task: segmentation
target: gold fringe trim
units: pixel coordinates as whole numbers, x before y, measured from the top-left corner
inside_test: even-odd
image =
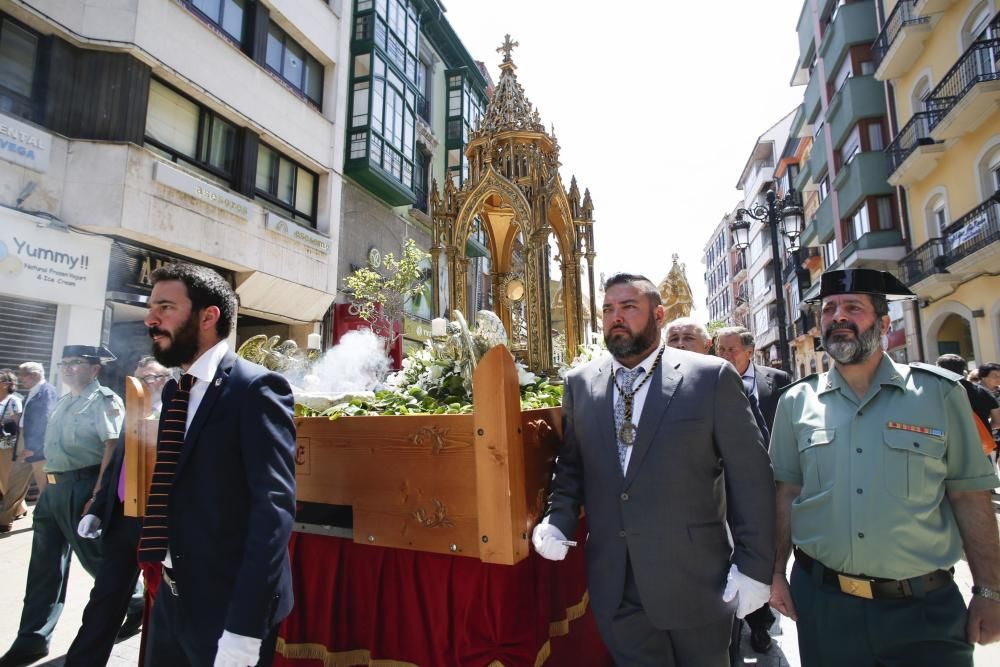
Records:
[[[288,644],[280,636],[277,640],[276,652],[286,658],[292,660],[301,659],[322,660],[324,667],[420,667],[413,663],[388,659],[373,660],[370,651],[366,649],[334,652],[328,650],[326,646],[318,643],[308,643]],[[549,638],[568,635],[570,623],[580,618],[584,615],[589,604],[589,591],[585,591],[581,600],[576,604],[566,609],[566,618],[549,624]],[[537,652],[535,663],[535,667],[541,667],[551,655],[551,643],[548,639]],[[500,661],[494,660],[487,667],[505,667]]]

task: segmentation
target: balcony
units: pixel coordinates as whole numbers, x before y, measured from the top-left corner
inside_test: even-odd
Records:
[[[755,334],[755,347],[758,349],[762,349],[778,341],[778,326],[769,326],[768,328]]]
[[[940,112],[941,116],[931,127],[931,135],[937,142],[956,138],[975,130],[988,118],[995,114],[1000,100],[1000,70],[997,65],[997,54],[1000,49],[1000,38],[974,42],[931,93],[926,102],[928,110]]]
[[[421,94],[417,94],[416,99],[416,112],[420,119],[421,119],[430,126],[433,123],[431,113],[430,102],[428,98]]]
[[[733,271],[733,279],[734,281],[743,275],[747,269],[747,263],[745,255],[745,252],[737,251],[734,256]]]
[[[944,12],[957,1],[955,0],[916,0],[913,9],[913,14],[917,16],[927,16]]]
[[[920,296],[931,298],[943,296],[953,290],[954,286],[985,272],[994,270],[1000,258],[1000,203],[991,199],[960,218],[946,229],[942,238],[933,238],[909,254],[900,262],[904,281]]]
[[[823,38],[819,53],[826,63],[826,74],[829,81],[835,76],[850,46],[858,44],[871,44],[877,36],[877,25],[874,0],[844,4],[838,8],[836,16]]]
[[[931,127],[941,112],[924,111],[915,114],[899,133],[886,150],[890,163],[889,184],[893,186],[907,186],[926,178],[936,167],[943,155],[945,144],[934,140],[931,136]]]
[[[888,157],[884,151],[870,151],[856,154],[848,164],[842,167],[842,171],[837,177],[837,186],[839,208],[842,215],[852,211],[865,198],[869,196],[893,194],[893,190],[887,180],[889,165]]]
[[[834,235],[832,208],[832,196],[827,196],[817,209],[813,222],[815,229],[815,236],[819,243],[827,243]]]
[[[796,28],[799,44],[799,60],[797,64],[797,69],[808,69],[812,60],[815,51],[814,28],[812,11],[808,4],[804,4],[799,16]]]
[[[817,69],[810,76],[803,98],[804,123],[808,125],[813,125],[818,117],[821,109],[821,93],[820,89],[822,82]]]
[[[930,16],[917,16],[912,9],[917,0],[899,0],[890,14],[882,30],[876,39],[872,49],[876,70],[874,76],[881,81],[896,79],[907,72],[921,53],[924,44],[932,30]]]
[[[819,132],[815,135],[808,159],[808,168],[814,182],[820,182],[828,172],[828,167],[826,149],[825,129],[820,128]]]
[[[946,229],[944,234],[947,268],[951,273],[967,279],[985,272],[995,272],[1000,262],[1000,199],[990,199],[960,218]]]
[[[801,314],[794,321],[792,327],[793,331],[790,337],[791,341],[800,336],[812,336],[811,330],[817,325],[811,308],[805,311],[800,311]]]
[[[863,234],[857,239],[846,244],[840,254],[840,258],[844,268],[871,268],[882,269],[895,268],[904,255],[905,251],[901,234],[897,229],[869,231]]]
[[[831,132],[831,140],[834,148],[839,149],[850,132],[861,119],[885,116],[884,84],[869,76],[849,77],[832,98],[826,116]]]
[[[933,238],[904,257],[900,262],[903,281],[919,296],[927,298],[937,298],[951,292],[958,281],[945,268],[946,258],[943,238]]]
[[[817,186],[812,179],[811,162],[807,159],[801,161],[799,172],[796,176],[793,182],[793,187],[800,193],[816,189]]]

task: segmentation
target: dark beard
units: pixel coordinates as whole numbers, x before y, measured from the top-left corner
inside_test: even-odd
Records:
[[[655,318],[652,313],[645,328],[630,338],[611,338],[616,329],[612,329],[605,337],[605,345],[614,358],[619,359],[631,358],[649,349],[656,341],[657,327]]]
[[[152,345],[152,353],[157,362],[168,368],[176,367],[193,362],[198,350],[198,320],[197,313],[192,313],[186,322],[173,334],[157,327],[149,327],[149,333],[151,337],[155,334],[169,336],[169,347],[160,350],[155,341]]]
[[[860,333],[857,326],[849,322],[838,325],[830,325],[823,333],[823,346],[827,353],[837,362],[843,365],[853,365],[861,363],[867,359],[880,348],[881,335],[877,320],[870,328]],[[832,336],[836,329],[847,329],[853,332],[855,336],[854,340],[846,341],[833,340]]]

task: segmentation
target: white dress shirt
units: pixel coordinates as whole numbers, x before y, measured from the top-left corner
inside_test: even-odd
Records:
[[[642,386],[638,388],[633,395],[632,412],[632,422],[638,427],[645,401],[652,378],[643,381],[646,375],[640,375],[633,384],[633,388],[642,381]],[[617,403],[619,395],[618,369],[628,369],[617,360],[613,360],[612,371],[614,379],[613,400],[613,406]],[[662,344],[638,364],[648,374],[652,368],[656,358],[662,348]],[[624,467],[627,472],[629,463],[634,446],[628,446],[626,450]]]
[[[747,394],[748,396],[752,395],[759,400],[759,394],[757,390],[757,383],[755,369],[753,362],[751,361],[742,376],[742,380]]]
[[[209,385],[213,380],[223,358],[228,351],[227,341],[223,340],[204,352],[189,368],[186,373],[194,376],[195,381],[190,390],[186,420],[185,433],[190,426],[204,397]],[[172,568],[169,546],[163,562],[165,567]]]

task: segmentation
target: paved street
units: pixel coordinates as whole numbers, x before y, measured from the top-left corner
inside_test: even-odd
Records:
[[[4,573],[0,590],[0,654],[8,648],[16,635],[25,583],[31,542],[31,511],[29,516],[16,522],[13,531],[0,537],[0,572]],[[73,639],[92,584],[90,576],[79,566],[74,566],[71,573],[66,605],[54,635],[50,656],[36,665],[58,666],[63,664],[63,657]],[[766,655],[757,654],[750,648],[748,632],[744,627],[743,648],[743,664],[764,667],[799,667],[795,629],[795,624],[780,616],[772,631],[775,639],[775,647]],[[137,664],[140,636],[136,636],[117,645],[108,664],[112,667],[133,667]],[[987,647],[976,647],[975,667],[994,667],[1000,664],[1000,643]],[[956,576],[961,589],[968,596],[972,581],[967,565],[962,560],[956,567]]]

